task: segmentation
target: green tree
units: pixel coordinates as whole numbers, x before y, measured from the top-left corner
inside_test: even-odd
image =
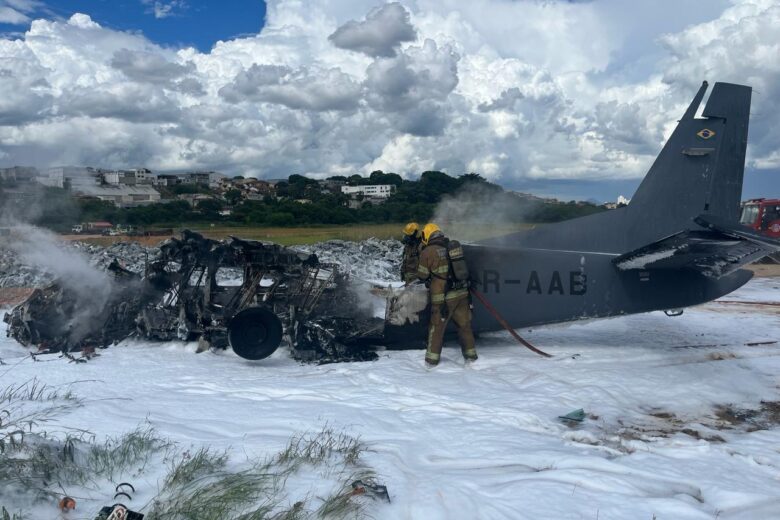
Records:
[[[224,197],[227,202],[230,206],[234,206],[238,204],[243,198],[242,193],[239,189],[231,188],[225,192]]]
[[[395,173],[385,173],[380,170],[371,172],[367,183],[374,184],[388,184],[396,186],[400,186],[403,182],[401,176]]]
[[[218,201],[214,199],[207,199],[198,201],[196,206],[203,216],[205,218],[212,220],[218,220],[220,217],[219,212],[222,208],[222,204]]]
[[[290,213],[272,213],[269,218],[268,221],[269,225],[282,227],[291,226],[297,223],[294,215]]]

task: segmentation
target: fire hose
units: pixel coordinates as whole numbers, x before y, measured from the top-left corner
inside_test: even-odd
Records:
[[[483,294],[473,287],[469,287],[471,292],[485,307],[490,314],[497,320],[499,324],[509,332],[519,343],[535,353],[545,357],[551,357],[553,356],[535,347],[519,335],[498,312],[486,298]]]

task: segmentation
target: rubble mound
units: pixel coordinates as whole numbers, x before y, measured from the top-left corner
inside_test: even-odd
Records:
[[[147,247],[137,242],[121,242],[113,244],[109,246],[103,246],[82,242],[73,242],[73,247],[90,257],[92,265],[104,270],[116,258],[124,268],[134,273],[143,274],[147,261],[153,260],[159,252],[158,247]]]
[[[105,246],[81,242],[63,243],[63,247],[74,249],[84,254],[89,260],[90,264],[104,271],[115,258],[123,267],[134,273],[143,274],[147,258],[152,259],[156,256],[159,250],[155,247],[146,247],[136,242],[123,242]],[[44,287],[54,281],[54,277],[43,268],[23,262],[15,251],[9,248],[0,248],[0,288],[13,288],[17,287],[34,288]]]
[[[0,288],[11,287],[41,287],[52,281],[52,278],[49,274],[35,266],[25,265],[20,262],[15,252],[4,248],[0,248]]]
[[[338,264],[343,272],[354,278],[374,282],[381,282],[386,283],[400,280],[401,259],[403,250],[403,246],[400,241],[391,239],[383,240],[375,238],[370,238],[360,242],[352,242],[340,240],[332,240],[307,246],[299,246],[295,248],[308,253],[315,253],[321,262]]]
[[[370,238],[360,242],[334,240],[292,248],[303,252],[316,254],[321,262],[337,264],[343,272],[351,277],[372,282],[388,283],[399,280],[400,264],[403,247],[400,241]],[[87,256],[91,264],[103,270],[115,259],[126,269],[134,273],[143,274],[147,260],[153,260],[160,250],[156,247],[148,247],[136,242],[121,242],[106,246],[80,242],[74,242],[63,245],[81,252]],[[0,288],[11,287],[43,287],[54,281],[53,276],[39,267],[23,263],[16,253],[9,248],[0,248]],[[240,277],[240,271],[235,273],[219,273],[221,277]]]

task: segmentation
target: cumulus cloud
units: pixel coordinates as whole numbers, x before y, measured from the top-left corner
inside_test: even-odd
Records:
[[[294,173],[347,174],[381,169],[411,176],[432,168],[456,174],[472,171],[509,185],[520,179],[593,179],[638,178],[647,169],[703,79],[751,84],[756,88],[750,134],[749,162],[756,168],[780,168],[780,129],[774,123],[780,113],[780,35],[780,6],[769,0],[744,0],[725,7],[716,3],[683,12],[678,19],[641,17],[648,41],[636,42],[635,14],[623,2],[508,2],[504,0],[419,0],[376,6],[375,0],[270,0],[262,33],[220,42],[207,54],[192,48],[174,49],[159,46],[139,34],[102,27],[84,13],[65,20],[36,19],[20,38],[0,40],[0,165],[87,164],[118,167],[144,164],[153,168],[214,168],[228,172],[276,178]],[[654,51],[639,65],[616,58],[630,46]],[[0,4],[34,19],[39,11],[21,9],[21,0]],[[653,23],[668,32],[664,35],[646,28]]]
[[[498,97],[488,102],[480,103],[478,106],[479,111],[484,112],[488,112],[500,110],[511,111],[515,110],[516,102],[525,98],[525,97],[518,87],[511,87],[501,92],[502,93]]]
[[[416,40],[416,32],[410,21],[410,14],[399,2],[393,2],[374,9],[370,12],[362,22],[351,20],[341,26],[327,38],[337,47],[363,53],[372,57],[390,57],[395,56],[397,47],[402,43]]]
[[[360,86],[348,75],[336,68],[325,70],[310,70],[304,66],[294,71],[288,67],[269,65],[252,65],[248,70],[240,72],[233,82],[220,89],[220,95],[228,101],[234,103],[249,101],[262,102],[282,105],[292,109],[320,111],[333,110],[352,110],[357,107],[360,95]]]
[[[176,15],[190,6],[183,0],[171,0],[167,1],[157,0],[141,0],[143,4],[148,5],[147,13],[153,14],[155,18],[160,19]]]
[[[426,39],[421,47],[411,47],[393,59],[377,59],[367,69],[367,77],[365,83],[368,93],[367,97],[369,105],[386,116],[399,131],[420,136],[440,135],[447,122],[448,98],[458,84],[457,64],[459,57],[449,46],[439,47],[432,39]]]
[[[714,77],[719,80],[751,85],[754,89],[749,146],[752,163],[758,167],[780,167],[780,162],[768,158],[777,155],[777,149],[780,142],[780,127],[775,123],[780,113],[780,57],[780,4],[772,0],[756,0],[749,3],[739,3],[729,8],[718,18],[708,23],[692,26],[679,33],[665,35],[661,40],[671,54],[663,72],[664,81],[677,89],[692,89],[698,86],[698,78]]]
[[[123,72],[128,78],[140,82],[167,84],[191,71],[192,67],[169,62],[160,55],[150,52],[135,51],[128,49],[119,49],[113,56],[110,62],[111,66]]]

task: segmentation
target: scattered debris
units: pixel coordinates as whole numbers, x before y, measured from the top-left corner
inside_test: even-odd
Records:
[[[362,480],[357,480],[351,483],[352,489],[351,495],[364,495],[374,499],[383,500],[387,501],[389,503],[391,502],[388,491],[386,486],[374,483],[367,483]]]
[[[94,520],[143,520],[144,516],[143,514],[132,511],[122,504],[113,504],[115,505],[103,507]]]
[[[565,422],[583,422],[586,416],[586,415],[583,409],[578,409],[570,412],[564,415],[557,417],[561,420]]]
[[[780,423],[780,401],[760,401],[760,407],[753,409],[737,408],[730,405],[720,405],[715,408],[715,416],[719,422],[714,426],[720,430],[738,429],[743,429],[748,432],[763,430],[775,427]]]
[[[72,498],[68,496],[64,496],[58,503],[58,507],[64,514],[70,511],[76,509],[76,501]]]

